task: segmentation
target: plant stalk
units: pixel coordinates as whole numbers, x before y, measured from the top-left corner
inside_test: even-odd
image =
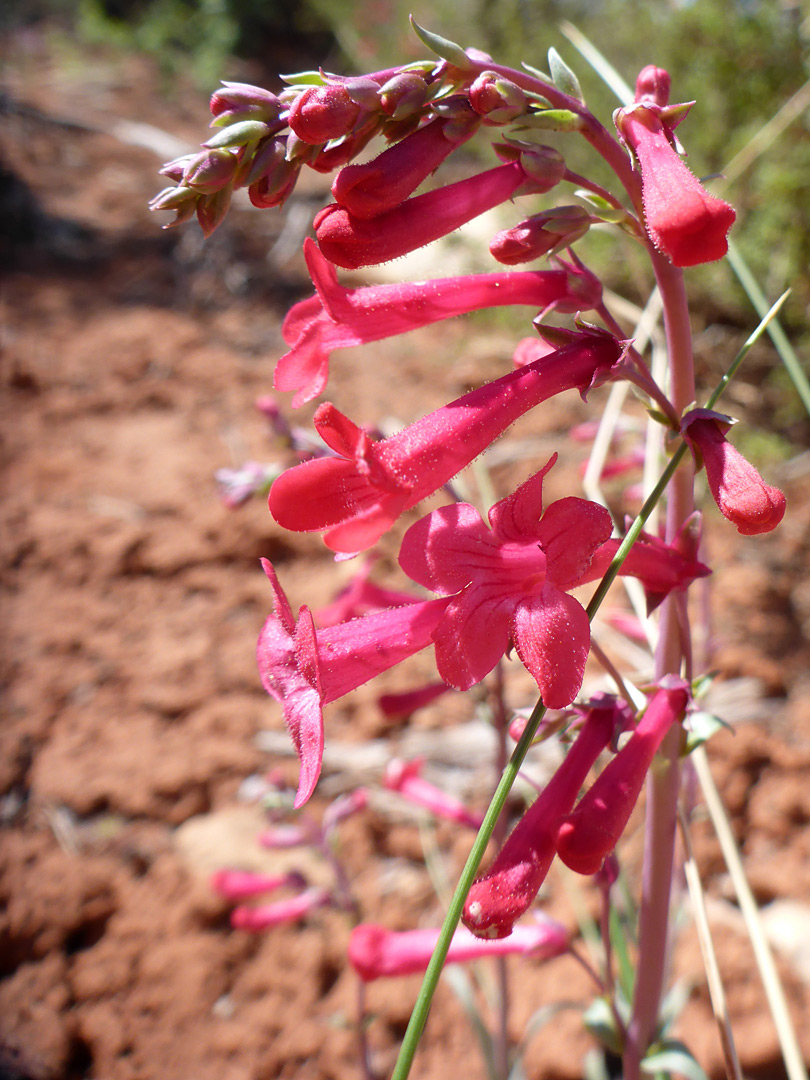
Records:
[[[680,770],[679,766],[680,728],[674,727],[666,736],[648,777],[645,846],[639,926],[639,950],[634,998],[624,1055],[624,1080],[640,1080],[642,1059],[656,1036],[660,1005],[663,993],[669,941],[669,913],[676,833]],[[695,400],[694,366],[688,308],[682,272],[657,252],[652,259],[662,300],[670,371],[670,399],[678,416]],[[670,596],[662,604],[659,641],[655,659],[655,678],[681,673],[686,647],[675,597]],[[666,540],[672,544],[694,508],[693,484],[694,472],[689,462],[676,470],[668,490]]]

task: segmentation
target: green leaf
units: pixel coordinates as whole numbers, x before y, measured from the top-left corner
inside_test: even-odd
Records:
[[[411,15],[410,17],[411,26],[418,37],[435,54],[446,60],[455,67],[462,71],[472,71],[475,66],[462,48],[457,44],[427,30],[419,25]]]
[[[542,81],[549,84],[552,83],[551,77],[547,74],[527,63],[522,61],[521,66],[530,74]]]
[[[581,117],[569,110],[563,109],[545,109],[528,113],[520,118],[520,130],[526,129],[551,130],[566,132],[581,130],[584,125]]]
[[[641,1063],[641,1069],[645,1074],[675,1073],[689,1080],[708,1080],[705,1072],[685,1045],[677,1040],[666,1040],[652,1046]]]
[[[692,697],[696,700],[704,696],[709,690],[713,684],[718,674],[718,671],[710,671],[699,676],[692,681]]]
[[[302,72],[278,76],[282,81],[295,87],[299,86],[324,85],[325,81],[319,70],[308,70]]]
[[[205,146],[212,149],[224,149],[244,146],[252,142],[257,142],[268,134],[268,125],[261,121],[246,120],[232,124],[225,128],[221,129],[205,142]]]
[[[548,60],[551,77],[554,84],[559,90],[568,95],[575,98],[584,104],[584,99],[579,82],[575,74],[562,59],[553,46],[548,53]]]
[[[681,756],[686,756],[690,754],[698,747],[705,743],[722,729],[732,730],[730,725],[715,715],[704,711],[689,712],[690,730],[687,731]]]
[[[620,1056],[623,1051],[623,1042],[610,1005],[605,997],[597,997],[583,1014],[583,1025],[606,1049]]]
[[[587,37],[572,24],[564,21],[560,27],[562,32],[603,80],[614,92],[623,105],[630,105],[634,99],[634,92],[612,65]]]

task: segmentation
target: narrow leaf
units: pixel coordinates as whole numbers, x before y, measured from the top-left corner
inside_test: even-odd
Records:
[[[548,51],[548,60],[551,77],[556,87],[564,93],[584,103],[584,99],[580,85],[576,76],[553,47]]]
[[[668,1040],[654,1046],[651,1053],[646,1056],[641,1063],[641,1068],[644,1073],[649,1074],[669,1073],[673,1072],[684,1077],[688,1080],[708,1080],[705,1072],[685,1045],[675,1040]]]
[[[411,26],[418,37],[432,52],[446,60],[455,67],[462,71],[472,71],[475,66],[462,48],[457,44],[427,30],[419,25],[411,15],[410,17]]]

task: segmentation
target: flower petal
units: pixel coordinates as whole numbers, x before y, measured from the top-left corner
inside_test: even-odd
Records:
[[[487,564],[497,562],[498,552],[490,531],[483,522],[477,510],[468,503],[446,505],[422,518],[409,528],[403,539],[399,556],[400,566],[411,579],[434,591],[447,594],[459,591],[473,579],[476,569],[483,561]]]
[[[443,680],[458,689],[465,690],[479,682],[491,671],[506,651],[509,643],[509,628],[516,601],[514,596],[504,595],[501,586],[470,586],[451,601],[442,619],[433,634],[438,672]]]
[[[590,626],[586,613],[578,601],[547,583],[540,594],[522,599],[514,612],[514,643],[520,659],[536,680],[545,705],[550,708],[564,708],[573,701],[580,689],[590,645]]]
[[[612,525],[609,513],[602,505],[576,497],[566,497],[551,504],[542,518],[537,534],[547,558],[547,579],[561,589],[570,588],[587,568],[597,547],[610,537]]]

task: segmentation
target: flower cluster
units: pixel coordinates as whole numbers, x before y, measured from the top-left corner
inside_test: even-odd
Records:
[[[500,695],[502,731],[509,725],[502,693],[503,661],[514,654],[534,681],[544,707],[577,712],[576,734],[559,768],[469,892],[449,959],[538,950],[548,956],[568,948],[559,928],[513,926],[531,906],[555,856],[579,874],[596,874],[612,855],[663,740],[673,766],[679,727],[690,704],[688,632],[682,593],[710,571],[698,558],[699,519],[682,483],[661,536],[642,532],[627,554],[606,507],[578,496],[544,499],[544,486],[556,454],[484,514],[452,491],[451,482],[520,418],[570,389],[585,395],[608,382],[626,378],[646,396],[651,414],[688,445],[721,511],[743,534],[767,533],[783,518],[786,500],[724,438],[731,420],[690,403],[693,375],[679,268],[717,260],[726,253],[735,211],[708,192],[684,164],[675,132],[691,105],[669,105],[669,74],[651,65],[639,74],[634,102],[614,113],[618,139],[586,108],[575,76],[554,52],[549,56],[551,75],[503,68],[475,49],[464,50],[418,30],[441,58],[354,77],[311,71],[287,78],[280,94],[229,82],[211,98],[214,132],[200,152],[169,162],[162,172],[176,184],[155,197],[151,208],[175,211],[175,224],[196,215],[206,235],[224,219],[233,190],[246,188],[254,207],[279,207],[290,197],[302,167],[337,174],[302,250],[315,292],[292,307],[281,329],[288,349],[275,368],[274,389],[292,394],[295,409],[326,391],[332,354],[483,309],[521,307],[540,336],[522,337],[507,371],[384,437],[356,422],[327,400],[313,413],[318,447],[287,430],[298,463],[274,477],[268,498],[271,515],[286,530],[321,533],[326,547],[342,560],[368,550],[409,511],[443,487],[455,500],[413,521],[401,540],[398,565],[420,591],[406,592],[372,584],[369,561],[335,602],[315,614],[304,604],[296,616],[271,563],[263,561],[274,605],[259,634],[257,658],[263,688],[279,702],[300,762],[296,809],[311,798],[323,767],[324,707],[425,649],[432,649],[436,677],[387,700],[386,715],[405,715],[452,689],[467,690],[488,680]],[[640,581],[650,612],[667,599],[652,693],[640,717],[623,700],[603,694],[577,706],[592,645],[590,617],[574,591],[615,571]],[[647,252],[662,290],[672,364],[684,368],[668,395],[607,308],[600,283],[571,249],[592,227],[616,226]],[[396,259],[519,197],[532,203],[491,239],[492,271],[425,281],[344,286],[337,275]],[[437,938],[434,929],[395,934],[376,925],[360,925],[352,935],[349,958],[363,981],[423,969]],[[329,892],[286,879],[229,875],[217,882],[232,900],[292,884],[299,892],[281,905],[237,908],[234,924],[253,930],[333,902]],[[421,776],[421,761],[393,761],[383,783],[424,809],[475,829],[482,819]],[[561,151],[541,144],[543,130],[585,139],[613,171],[618,192],[570,171]],[[497,128],[496,163],[450,183],[425,183],[468,139]],[[220,479],[232,504],[261,488],[271,474],[254,464]],[[537,201],[566,183],[575,184],[577,203]],[[585,794],[579,795],[599,757],[610,748],[614,754]],[[576,317],[573,326],[548,326],[548,314]],[[288,827],[266,843],[300,842]],[[542,269],[503,269],[550,257]],[[267,416],[280,431],[278,407],[265,403]],[[375,138],[381,141],[370,160],[357,160]],[[616,472],[639,462],[635,457],[609,465]]]

